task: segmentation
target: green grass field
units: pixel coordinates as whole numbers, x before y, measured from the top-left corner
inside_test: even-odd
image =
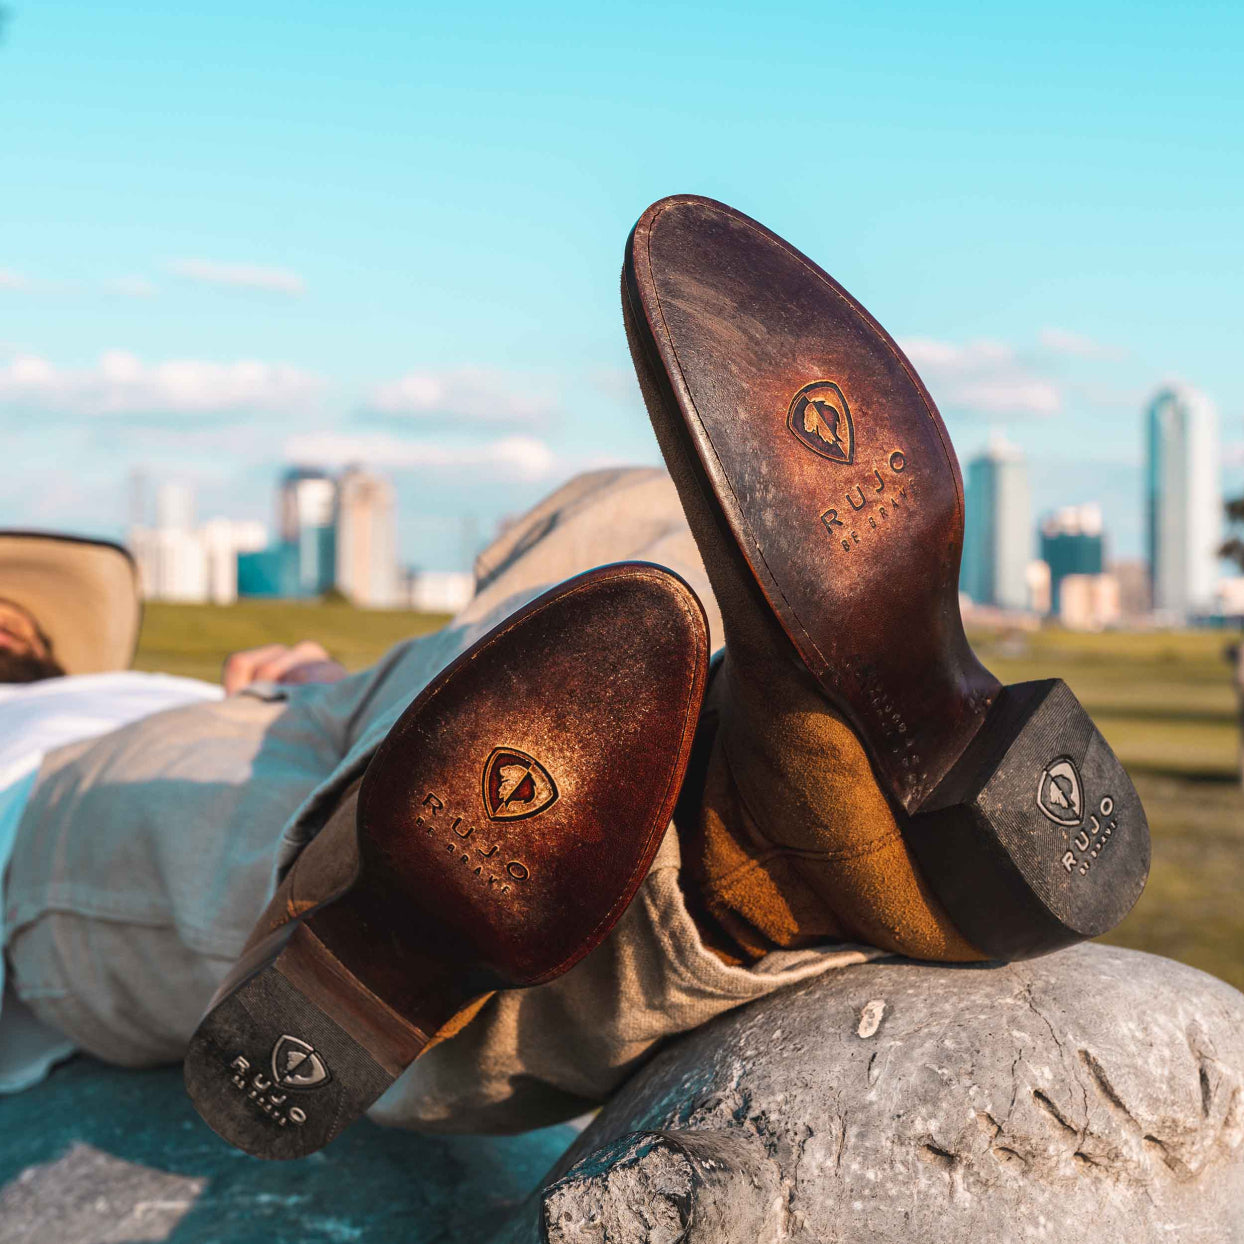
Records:
[[[1104,940],[1165,955],[1207,970],[1244,989],[1244,798],[1238,782],[1239,728],[1230,668],[1222,653],[1232,636],[1209,631],[1084,635],[1051,630],[1034,634],[973,636],[977,652],[996,675],[1007,682],[1058,676],[1065,680],[1084,704],[1134,779],[1147,811],[1153,837],[1153,863],[1148,887],[1130,916]]]
[[[1083,702],[1132,775],[1145,803],[1154,838],[1153,868],[1148,888],[1133,913],[1107,940],[1169,956],[1205,969],[1244,989],[1244,801],[1237,779],[1238,725],[1229,667],[1221,655],[1229,637],[1213,632],[1078,635],[1053,630],[1034,633],[976,635],[973,642],[985,663],[1006,683],[1055,676],[1064,678]],[[225,655],[239,648],[315,637],[350,669],[364,668],[399,640],[436,629],[444,618],[403,612],[362,612],[343,604],[247,602],[228,607],[147,605],[137,667],[216,680]]]
[[[292,644],[302,639],[316,639],[350,670],[359,670],[373,663],[396,642],[437,629],[447,620],[444,616],[397,611],[358,610],[344,603],[273,601],[245,601],[228,607],[147,603],[135,668],[218,681],[225,656],[234,651],[274,643]]]

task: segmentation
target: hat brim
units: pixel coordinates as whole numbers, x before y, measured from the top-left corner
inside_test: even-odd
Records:
[[[28,610],[52,644],[54,657],[67,674],[107,672],[129,668],[135,653],[141,621],[141,604],[136,567],[129,553],[119,544],[39,532],[0,531],[0,596]]]

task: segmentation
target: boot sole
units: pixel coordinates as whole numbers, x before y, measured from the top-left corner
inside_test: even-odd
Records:
[[[948,433],[915,370],[883,328],[826,273],[763,226],[718,202],[679,195],[654,204],[638,221],[626,247],[622,284],[624,310],[654,427],[708,565],[719,564],[778,625],[801,663],[860,736],[925,877],[962,933],[986,955],[1011,958],[1040,953],[1105,932],[1125,916],[1143,889],[1149,866],[1148,825],[1131,781],[1074,696],[1061,681],[1004,687],[975,659],[964,633],[958,606],[958,574],[963,538],[963,485]]]
[[[223,1138],[256,1157],[299,1158],[320,1148],[363,1112],[428,1046],[460,1029],[496,990],[533,986],[565,972],[606,937],[641,885],[670,820],[692,743],[707,672],[707,630],[701,605],[684,582],[661,568],[634,563],[601,568],[570,581],[517,612],[446,668],[406,709],[370,762],[360,789],[351,851],[354,882],[256,942],[221,987],[191,1041],[185,1062],[186,1087],[201,1116]]]

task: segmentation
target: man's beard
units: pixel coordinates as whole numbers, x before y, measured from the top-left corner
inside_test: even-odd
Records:
[[[28,653],[20,653],[0,647],[0,684],[30,683],[66,675],[64,669],[51,657],[41,657]]]

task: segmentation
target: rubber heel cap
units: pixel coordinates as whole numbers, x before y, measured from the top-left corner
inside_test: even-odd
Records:
[[[191,1041],[184,1066],[186,1088],[199,1114],[219,1136],[251,1155],[267,1159],[301,1158],[323,1147],[366,1110],[395,1080],[367,1051],[270,964],[229,994],[205,1016]]]
[[[956,765],[910,822],[907,838],[925,877],[963,935],[987,956],[1004,959],[1031,957],[1102,934],[1119,923],[1139,898],[1147,879],[1150,860],[1149,830],[1143,807],[1127,773],[1072,692],[1060,679],[1004,687],[980,730]]]

